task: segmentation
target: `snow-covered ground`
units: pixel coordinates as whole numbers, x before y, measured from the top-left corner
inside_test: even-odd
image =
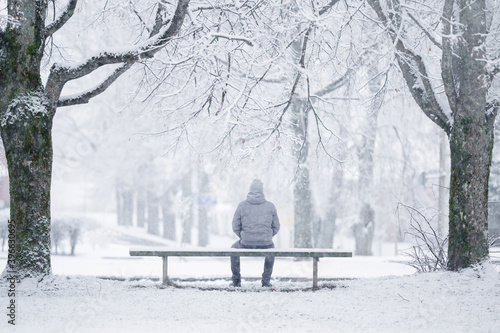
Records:
[[[242,258],[243,287],[236,290],[229,288],[229,258],[169,258],[169,273],[178,286],[162,288],[159,281],[161,274],[161,260],[157,258],[132,258],[128,256],[128,248],[150,242],[165,245],[163,241],[132,229],[109,228],[105,232],[87,233],[86,242],[77,247],[77,256],[53,255],[52,262],[54,276],[41,282],[26,280],[15,286],[16,298],[8,297],[9,284],[3,279],[0,284],[0,332],[241,332],[500,332],[500,267],[490,264],[456,273],[444,272],[417,274],[404,261],[404,257],[364,257],[321,259],[319,264],[320,290],[311,291],[312,262],[281,258],[276,259],[272,289],[261,289],[259,278],[263,264],[263,258]],[[13,298],[16,303],[16,326],[10,326],[7,306]],[[5,252],[0,252],[0,268],[5,266]],[[215,242],[219,244],[232,240],[220,238]]]

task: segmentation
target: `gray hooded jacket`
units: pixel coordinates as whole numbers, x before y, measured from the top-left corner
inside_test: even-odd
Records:
[[[273,203],[266,201],[263,191],[262,181],[254,180],[251,186],[246,200],[241,202],[238,206],[234,214],[232,225],[233,230],[240,239],[242,245],[257,246],[265,246],[273,244],[272,240],[273,236],[277,234],[280,228],[279,219],[277,215],[277,211]]]

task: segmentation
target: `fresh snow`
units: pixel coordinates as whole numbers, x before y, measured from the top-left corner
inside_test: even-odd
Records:
[[[31,280],[24,281],[18,288],[18,314],[15,332],[250,332],[497,332],[500,327],[500,317],[498,311],[500,304],[500,280],[497,272],[490,264],[480,268],[468,269],[461,273],[444,272],[395,277],[367,278],[329,282],[330,288],[324,288],[318,291],[300,290],[295,283],[275,282],[276,290],[264,290],[257,285],[235,290],[212,283],[213,290],[205,290],[203,283],[181,288],[169,287],[162,289],[157,283],[150,280],[128,281],[105,280],[93,277],[57,275],[41,283]],[[6,289],[3,283],[1,291],[2,309],[6,309]],[[4,315],[0,331],[9,328]],[[208,269],[210,265],[203,265],[200,269]]]
[[[404,256],[385,256],[342,258],[321,258],[319,264],[320,291],[311,291],[312,260],[296,261],[290,258],[277,258],[273,275],[273,289],[259,287],[264,258],[242,258],[242,289],[230,288],[229,258],[169,258],[169,273],[176,286],[162,287],[160,283],[162,265],[160,258],[137,258],[128,256],[128,249],[156,242],[158,246],[180,246],[133,228],[110,227],[87,231],[84,242],[76,247],[76,256],[52,255],[53,275],[41,282],[29,278],[16,286],[16,326],[8,325],[7,308],[10,300],[6,278],[0,282],[0,332],[233,332],[482,332],[498,332],[500,328],[500,283],[499,266],[490,263],[460,272],[442,272],[418,274],[406,264]],[[212,243],[219,247],[232,244],[233,239],[213,236]],[[6,252],[0,252],[0,266],[5,267]]]

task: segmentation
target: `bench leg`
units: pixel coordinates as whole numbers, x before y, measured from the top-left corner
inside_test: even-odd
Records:
[[[318,276],[317,278],[318,272],[318,264],[319,258],[317,257],[313,257],[313,290],[314,290],[318,289]]]
[[[168,257],[166,256],[164,256],[162,257],[163,261],[163,279],[162,284],[164,285],[168,285]]]

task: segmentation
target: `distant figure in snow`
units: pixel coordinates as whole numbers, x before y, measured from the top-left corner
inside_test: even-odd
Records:
[[[232,248],[255,249],[265,249],[274,248],[274,244],[272,240],[273,236],[277,234],[280,228],[279,218],[274,204],[266,200],[263,191],[263,183],[258,179],[254,179],[251,183],[247,199],[239,204],[234,214],[232,225],[233,230],[240,239],[232,245]],[[264,267],[264,271],[262,275],[262,287],[271,287],[270,281],[274,264],[274,257],[265,257]],[[232,286],[237,287],[241,287],[240,263],[240,257],[231,257]]]

